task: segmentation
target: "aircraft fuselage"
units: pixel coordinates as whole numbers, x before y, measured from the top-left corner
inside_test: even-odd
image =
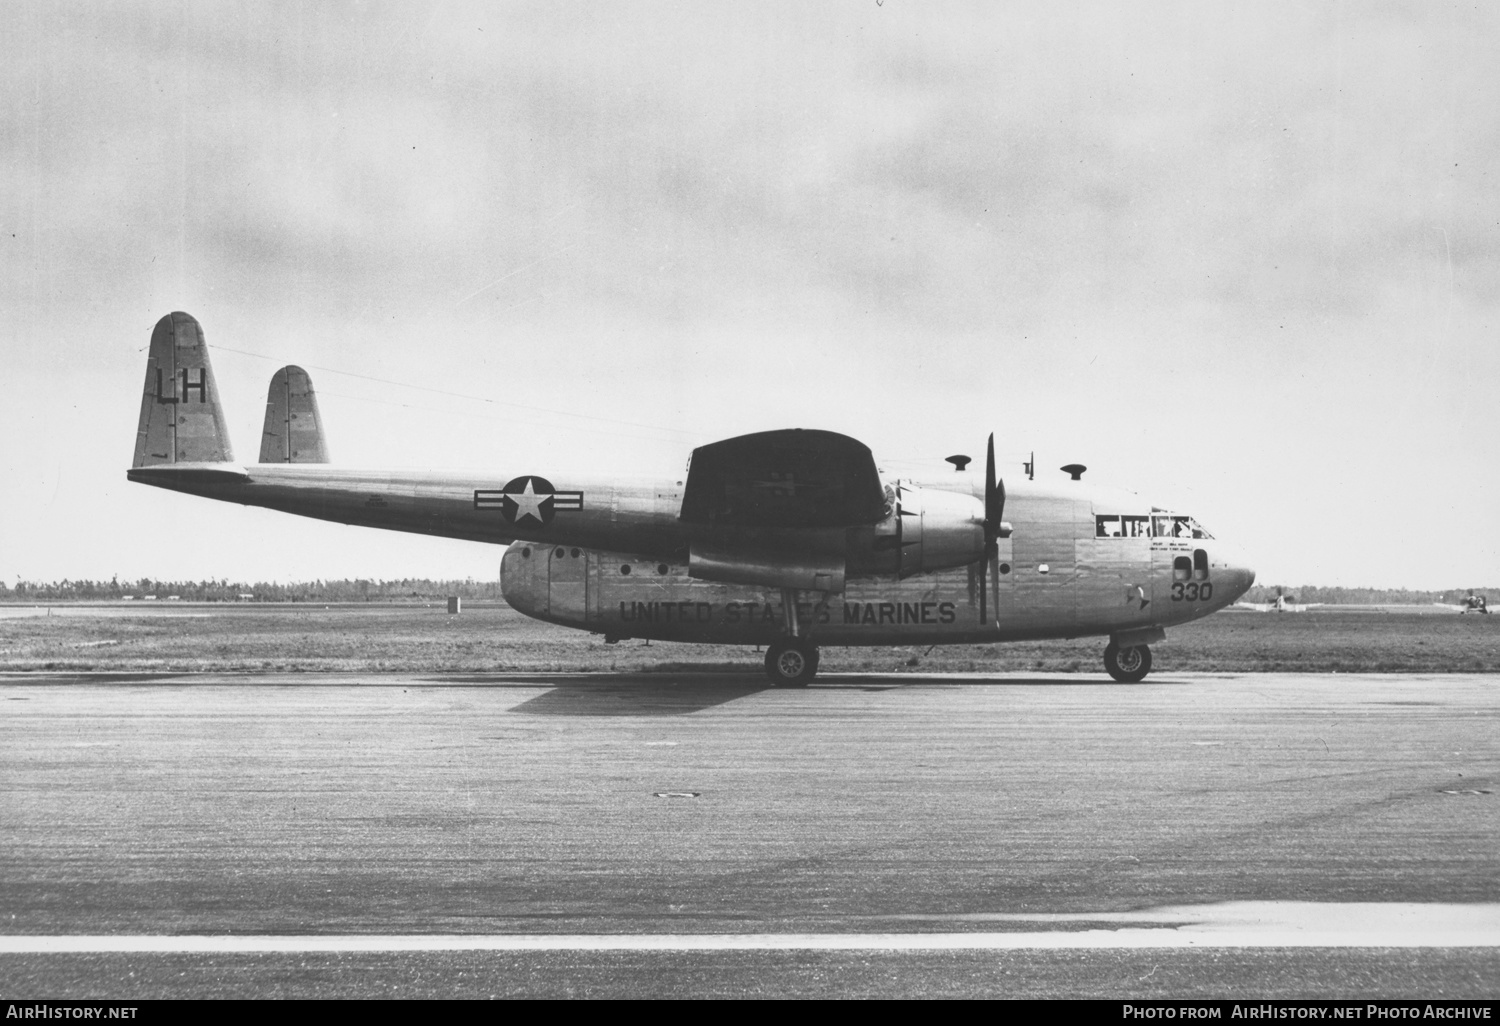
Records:
[[[528,616],[612,637],[766,645],[786,628],[783,590],[691,577],[688,546],[705,532],[679,522],[683,482],[402,471],[364,471],[313,465],[271,464],[242,467],[243,478],[196,474],[185,465],[131,469],[133,480],[218,499],[343,523],[509,545],[502,559],[503,594],[511,605]],[[846,540],[850,572],[841,593],[798,592],[798,616],[808,636],[825,645],[972,643],[1124,633],[1188,622],[1230,605],[1248,589],[1254,577],[1217,538],[1099,536],[1099,517],[1153,515],[1139,500],[1071,481],[1048,485],[1025,481],[1011,484],[1005,512],[1012,534],[997,541],[999,574],[989,583],[991,608],[981,621],[978,570],[972,566],[901,577],[894,573],[861,573],[861,552],[877,564],[876,533]],[[972,496],[980,486],[968,473],[919,482],[922,487]]]

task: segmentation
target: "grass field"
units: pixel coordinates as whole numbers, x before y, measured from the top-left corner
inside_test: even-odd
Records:
[[[502,605],[473,607],[451,617],[440,607],[363,605],[320,607],[299,605],[184,606],[146,612],[110,607],[54,607],[52,616],[0,607],[0,670],[167,671],[511,671],[632,672],[739,669],[760,673],[762,656],[749,648],[632,641],[607,646],[600,637],[532,621]],[[1500,672],[1500,617],[1313,610],[1295,615],[1230,611],[1169,631],[1167,643],[1153,647],[1157,671]],[[1054,671],[1100,674],[1104,638],[927,649],[923,648],[825,648],[821,668],[830,672]]]

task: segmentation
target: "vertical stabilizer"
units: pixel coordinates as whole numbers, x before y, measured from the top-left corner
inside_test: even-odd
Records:
[[[308,374],[302,368],[292,365],[278,370],[270,381],[259,462],[264,463],[329,463],[327,449],[315,394]]]
[[[133,463],[134,467],[179,463],[222,463],[234,460],[203,333],[197,321],[185,312],[174,312],[162,318],[155,326],[151,340]]]

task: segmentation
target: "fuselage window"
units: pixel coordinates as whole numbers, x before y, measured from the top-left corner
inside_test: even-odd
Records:
[[[1151,517],[1143,515],[1096,515],[1096,538],[1149,538],[1151,534]]]
[[[1176,581],[1187,581],[1191,579],[1193,570],[1192,561],[1188,556],[1179,556],[1174,559],[1173,570],[1173,579]]]
[[[1206,580],[1209,575],[1209,568],[1208,557],[1206,551],[1202,549],[1195,549],[1193,556],[1193,575],[1196,580]]]

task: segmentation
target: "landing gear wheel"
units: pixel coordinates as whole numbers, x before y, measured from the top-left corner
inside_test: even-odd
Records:
[[[1140,644],[1122,649],[1112,640],[1104,650],[1104,664],[1107,671],[1114,680],[1124,683],[1138,683],[1146,677],[1152,667],[1152,658],[1148,645]]]
[[[818,648],[800,639],[782,638],[770,645],[766,655],[766,668],[773,685],[777,687],[802,687],[808,684],[816,672],[819,659]]]

